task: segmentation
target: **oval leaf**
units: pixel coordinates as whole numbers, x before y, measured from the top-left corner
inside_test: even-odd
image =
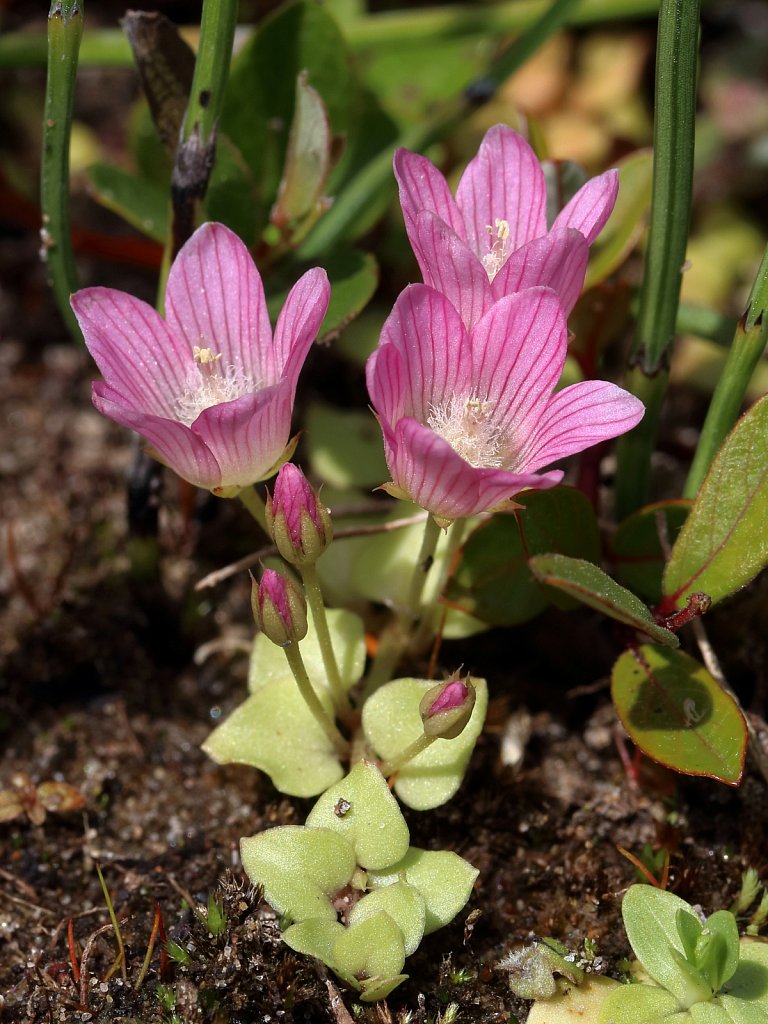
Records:
[[[751,581],[768,563],[768,395],[758,402],[741,418],[723,443],[711,466],[673,550],[664,577],[663,585],[667,603],[672,607],[683,607],[690,593],[703,590],[714,603],[733,593]]]
[[[680,642],[674,633],[656,624],[648,608],[634,594],[622,587],[594,564],[562,555],[548,554],[531,557],[529,564],[536,578],[542,583],[559,589],[587,605],[647,636],[657,643],[676,648]]]
[[[742,775],[747,742],[746,723],[738,706],[703,666],[688,655],[678,651],[663,650],[651,645],[644,645],[636,651],[625,652],[614,665],[612,676],[612,696],[621,721],[633,741],[647,756],[679,772],[713,778],[731,785],[738,784]]]

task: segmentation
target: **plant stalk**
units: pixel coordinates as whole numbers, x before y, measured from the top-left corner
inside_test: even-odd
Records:
[[[334,724],[322,705],[310,681],[300,652],[298,643],[292,642],[283,648],[286,657],[293,674],[302,697],[313,716],[329,740],[333,745],[340,757],[345,757],[349,750],[349,745]]]
[[[348,722],[353,712],[347,693],[342,681],[328,625],[327,616],[317,570],[313,563],[299,566],[304,584],[306,597],[311,613],[331,694],[337,711],[343,721]]]
[[[682,272],[686,250],[692,193],[699,24],[699,0],[662,0],[657,37],[653,176],[650,227],[636,333],[630,361],[636,366],[628,375],[627,386],[638,398],[651,397],[651,403],[641,424],[618,442],[617,511],[621,519],[648,501],[651,456],[655,441],[659,412],[668,375],[664,370],[675,332]]]
[[[423,734],[414,741],[403,751],[393,758],[383,762],[380,766],[380,770],[385,777],[389,777],[397,772],[405,765],[429,747],[438,737]]]
[[[69,302],[71,293],[78,289],[78,277],[72,249],[69,204],[69,153],[74,93],[79,51],[83,28],[83,0],[53,0],[49,11],[47,49],[48,68],[44,111],[41,178],[41,258],[47,263],[49,283],[53,290],[57,304],[72,337],[83,343],[82,334]]]

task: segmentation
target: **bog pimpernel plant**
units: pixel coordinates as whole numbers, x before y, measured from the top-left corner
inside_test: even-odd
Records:
[[[573,12],[570,0],[550,3],[509,50],[502,48],[469,92],[426,127],[402,132],[354,71],[334,9],[305,0],[276,8],[231,58],[237,3],[205,0],[196,56],[167,22],[146,46],[150,15],[132,11],[124,23],[148,99],[134,174],[102,162],[89,170],[95,196],[164,247],[157,306],[110,286],[78,288],[68,240],[65,143],[83,9],[60,1],[51,8],[48,140],[43,196],[49,269],[59,298],[70,294],[76,325],[102,377],[92,385],[95,408],[141,437],[145,455],[194,487],[247,509],[242,526],[263,550],[250,564],[255,635],[250,653],[247,698],[209,734],[203,749],[216,762],[257,768],[285,796],[316,799],[304,822],[259,830],[242,820],[241,866],[278,917],[285,945],[321,962],[364,1002],[383,1000],[408,977],[408,960],[426,936],[453,921],[469,901],[479,870],[453,850],[413,847],[405,815],[439,808],[457,794],[484,726],[495,679],[474,676],[472,639],[491,627],[521,627],[552,606],[577,614],[586,606],[613,624],[611,692],[619,721],[639,752],[676,771],[739,785],[748,749],[766,780],[768,759],[702,628],[701,616],[751,581],[768,563],[768,397],[738,415],[768,332],[766,259],[760,267],[701,431],[687,482],[661,501],[650,489],[649,472],[666,389],[690,212],[699,4],[661,0],[653,164],[648,154],[631,154],[594,176],[546,159],[535,125],[491,123],[468,160],[438,146]],[[765,946],[739,941],[736,918],[723,909],[705,920],[673,893],[633,885],[622,904],[629,941],[647,977],[600,994],[599,1024],[653,1021],[750,1024],[768,1015]],[[353,324],[377,288],[377,233],[396,190],[415,270],[371,313],[360,345]],[[344,396],[356,412],[299,407],[307,360],[318,366],[339,334],[357,394]],[[578,984],[585,973],[553,944],[510,957],[511,988],[526,998],[554,996],[556,975]],[[644,267],[631,330],[629,312],[609,348],[602,339],[609,288],[643,237]],[[464,637],[462,665],[442,640]],[[631,332],[632,353],[619,349]]]

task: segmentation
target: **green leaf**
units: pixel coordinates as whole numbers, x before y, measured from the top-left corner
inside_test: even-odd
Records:
[[[751,581],[768,563],[768,395],[755,404],[737,423],[722,445],[711,466],[673,550],[664,575],[663,585],[667,603],[675,608],[684,606],[690,592],[699,591],[706,593],[714,603],[728,596]]]
[[[379,278],[378,264],[372,255],[349,247],[341,246],[324,255],[322,264],[328,275],[331,287],[331,296],[328,309],[319,331],[319,338],[324,339],[333,338],[360,313],[375,292]],[[270,292],[267,303],[273,323],[296,279],[307,269],[306,265],[289,261],[283,263],[270,280]]]
[[[536,1000],[527,1018],[527,1024],[597,1024],[598,1015],[612,992],[624,987],[614,980],[602,977],[590,977],[577,986],[567,985],[552,998]]]
[[[368,871],[368,883],[370,887],[377,888],[390,886],[403,879],[420,893],[424,900],[426,912],[424,934],[428,934],[448,924],[466,905],[479,872],[463,858],[450,851],[428,851],[411,846],[401,861],[384,871]]]
[[[689,1014],[681,1011],[677,999],[664,989],[649,985],[634,984],[612,989],[600,1009],[598,1024],[666,1024],[692,1024],[692,1019]],[[542,1017],[541,1024],[545,1024]]]
[[[338,937],[332,954],[339,970],[346,979],[359,982],[363,1001],[374,1001],[383,998],[405,978],[400,973],[405,963],[405,947],[402,933],[393,919],[386,912],[381,911],[350,926]]]
[[[318,918],[306,919],[291,925],[282,934],[283,941],[296,952],[316,958],[335,970],[334,946],[345,930],[344,925],[335,919]]]
[[[555,554],[533,556],[528,562],[536,578],[542,583],[559,589],[589,606],[647,636],[657,643],[676,648],[680,644],[675,634],[656,624],[649,610],[634,594],[622,587],[595,565],[586,561]]]
[[[583,290],[588,290],[604,280],[622,264],[642,235],[650,207],[653,157],[652,149],[637,150],[617,162],[619,174],[619,192],[612,214],[593,246]]]
[[[367,894],[355,904],[348,916],[350,926],[383,911],[396,923],[403,935],[404,947],[406,956],[412,954],[418,947],[424,934],[425,924],[425,900],[419,891],[404,880],[400,880],[393,884],[373,891]]]
[[[289,139],[284,172],[280,184],[277,200],[272,212],[271,221],[279,227],[287,226],[315,213],[331,166],[331,148],[332,140],[327,112],[319,93],[308,84],[306,71],[302,69],[297,78],[294,114]]]
[[[88,168],[87,173],[95,199],[103,206],[113,211],[138,230],[159,242],[164,243],[168,234],[170,221],[170,190],[142,177],[137,177],[116,167],[102,163],[95,163]]]
[[[629,888],[622,901],[622,914],[628,938],[634,952],[648,975],[657,983],[677,998],[682,1005],[689,1005],[696,999],[710,999],[712,994],[705,980],[692,965],[685,966],[684,951],[677,925],[677,913],[693,914],[691,906],[672,893],[647,885],[635,884]],[[679,954],[679,960],[670,955],[673,950]]]
[[[375,765],[366,761],[359,761],[346,777],[323,793],[306,819],[307,827],[331,829],[342,835],[354,849],[358,865],[368,870],[387,868],[401,859],[408,849],[409,833],[404,818],[381,773]],[[339,813],[339,807],[345,808],[344,813]]]
[[[720,997],[725,1006],[732,1000],[758,1003],[765,1007],[768,1002],[768,943],[744,937],[739,943],[739,962],[735,973],[724,986],[725,995]]]
[[[233,61],[228,82],[221,126],[242,152],[261,188],[262,201],[267,209],[275,197],[284,166],[290,128],[293,122],[296,96],[295,86],[299,73],[306,70],[308,84],[317,91],[327,109],[332,133],[338,135],[345,133],[348,127],[350,105],[356,90],[345,42],[334,19],[318,4],[302,0],[280,8],[265,20]]]
[[[706,978],[714,991],[718,992],[734,974],[738,966],[739,958],[739,934],[735,916],[727,910],[721,910],[712,914],[708,919],[697,941],[695,959],[696,966]]]
[[[336,922],[336,911],[329,896],[349,883],[356,868],[354,851],[346,839],[334,832],[318,828],[312,829],[301,826],[281,826],[241,839],[240,849],[243,866],[251,882],[263,887],[265,898],[277,913],[288,916],[295,921],[320,918],[326,921]]]
[[[366,657],[363,622],[355,613],[342,609],[327,609],[327,620],[342,682],[348,690],[362,677]],[[275,681],[288,679],[293,680],[284,651],[259,633],[254,640],[249,668],[248,685],[249,691],[254,694]],[[300,644],[301,654],[309,677],[314,686],[327,688],[322,653],[312,619],[309,615],[307,636]]]
[[[651,645],[643,645],[636,651],[626,651],[614,665],[612,676],[612,696],[621,721],[633,741],[647,756],[679,772],[709,777],[736,786],[742,775],[747,742],[746,724],[739,707],[702,665],[688,655],[678,651],[663,650]]]
[[[335,748],[308,708],[286,663],[283,676],[265,683],[210,734],[201,747],[217,764],[241,763],[255,767],[268,774],[279,791],[291,796],[306,797],[319,795],[344,775]],[[333,714],[332,701],[326,689],[317,694],[327,712]],[[276,648],[284,659],[284,653]]]
[[[660,526],[666,534],[666,539],[671,546],[675,541],[685,521],[692,502],[681,500],[670,500],[649,505],[632,514],[620,524],[611,541],[611,562],[620,583],[654,604],[662,600],[662,576],[667,562],[660,538]]]
[[[377,486],[388,477],[388,471],[385,462],[380,428],[374,416],[368,411],[337,408],[320,402],[312,402],[307,409],[306,422],[306,440],[311,467],[317,475],[333,487],[370,489]]]
[[[476,692],[475,706],[467,726],[455,739],[438,739],[398,770],[394,786],[395,791],[402,802],[417,810],[426,810],[447,802],[458,789],[484,722],[487,706],[487,688],[484,679],[472,679]],[[423,735],[424,731],[418,704],[426,692],[434,686],[434,681],[410,678],[391,681],[380,688],[364,703],[362,725],[367,741],[383,760],[392,760]]]
[[[226,134],[219,132],[216,143],[216,155],[204,201],[206,218],[224,223],[240,237],[249,246],[253,245],[260,229],[257,199],[258,189],[252,173],[239,149]]]
[[[544,491],[528,491],[516,499],[525,507],[513,515],[498,515],[475,530],[463,547],[459,563],[448,587],[447,598],[466,612],[492,625],[515,625],[531,620],[547,606],[547,596],[533,579],[528,564],[528,555],[553,552],[596,560],[600,557],[599,533],[591,504],[581,492],[571,487],[559,487]]]

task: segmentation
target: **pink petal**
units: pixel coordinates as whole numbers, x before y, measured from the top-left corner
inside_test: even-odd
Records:
[[[460,237],[464,238],[464,225],[463,220],[444,177],[441,173],[427,158],[400,147],[395,153],[393,164],[395,176],[398,181],[400,200],[407,233],[412,246],[416,252],[418,245],[416,222],[419,212],[426,210],[435,214],[447,224]]]
[[[501,425],[517,451],[534,429],[560,377],[566,356],[567,334],[564,314],[558,298],[550,289],[536,288],[498,300],[472,331],[471,340],[474,366],[472,378],[477,396],[492,403],[495,422]]]
[[[539,285],[551,288],[558,294],[567,316],[572,310],[581,293],[588,261],[589,247],[583,235],[574,228],[550,232],[525,244],[510,256],[505,264],[498,272],[491,285],[492,292],[495,299]]]
[[[612,169],[588,181],[573,197],[555,219],[552,230],[567,228],[573,228],[580,231],[590,246],[599,234],[610,216],[616,201],[619,185],[618,170]]]
[[[167,324],[150,305],[126,293],[108,288],[97,287],[77,291],[71,298],[71,304],[83,332],[86,344],[107,383],[121,395],[123,404],[133,407],[135,412],[176,419],[176,402],[184,392],[188,369],[193,365],[182,341],[170,331]]]
[[[494,508],[524,489],[552,487],[561,480],[563,474],[558,471],[542,476],[510,473],[503,470],[476,468],[464,461],[446,441],[412,418],[407,418],[398,422],[392,447],[387,453],[387,462],[394,481],[414,502],[438,517],[450,520],[471,516]]]
[[[312,343],[316,337],[326,313],[330,298],[330,287],[326,271],[320,268],[313,268],[305,273],[291,289],[277,319],[274,337],[274,357],[278,377],[290,379],[293,395],[299,374]]]
[[[393,424],[409,412],[405,406],[410,404],[410,397],[402,386],[406,376],[403,354],[392,344],[379,345],[366,362],[366,383],[370,399],[382,424]]]
[[[93,405],[104,415],[142,435],[157,452],[163,462],[175,471],[180,477],[201,488],[210,489],[221,485],[221,469],[215,457],[207,445],[186,426],[174,420],[143,412],[125,405],[123,395],[103,382],[95,382],[92,387]]]
[[[487,132],[476,155],[466,168],[457,190],[456,201],[464,220],[467,243],[481,257],[490,251],[496,228],[496,220],[507,220],[509,228],[506,251],[513,251],[530,240],[546,233],[546,184],[541,166],[532,149],[522,137],[505,125],[496,125]]]
[[[381,332],[380,346],[393,345],[402,356],[401,376],[396,385],[404,396],[402,407],[407,414],[425,422],[433,406],[443,402],[454,393],[466,391],[471,379],[471,356],[468,336],[460,316],[445,296],[425,285],[411,285],[400,294]]]
[[[165,297],[167,323],[179,337],[186,339],[190,361],[194,345],[221,353],[223,368],[233,366],[241,370],[256,383],[273,384],[278,379],[271,346],[272,336],[261,279],[246,247],[236,234],[220,223],[208,223],[201,226],[181,249],[170,270]]]
[[[245,395],[233,401],[212,406],[201,413],[190,428],[215,454],[221,467],[221,487],[248,486],[265,477],[283,452],[289,439],[293,399],[293,386],[285,379],[276,386]]]
[[[571,454],[579,452],[592,445],[617,436],[633,428],[643,417],[645,410],[642,402],[614,384],[602,381],[586,381],[569,386],[553,396],[535,431],[520,454],[520,464],[527,471],[533,471]]]
[[[468,330],[483,314],[493,301],[491,286],[485,269],[478,257],[450,227],[429,211],[422,211],[417,218],[417,232],[419,245],[416,251],[425,284],[430,285],[443,294],[459,312]]]

